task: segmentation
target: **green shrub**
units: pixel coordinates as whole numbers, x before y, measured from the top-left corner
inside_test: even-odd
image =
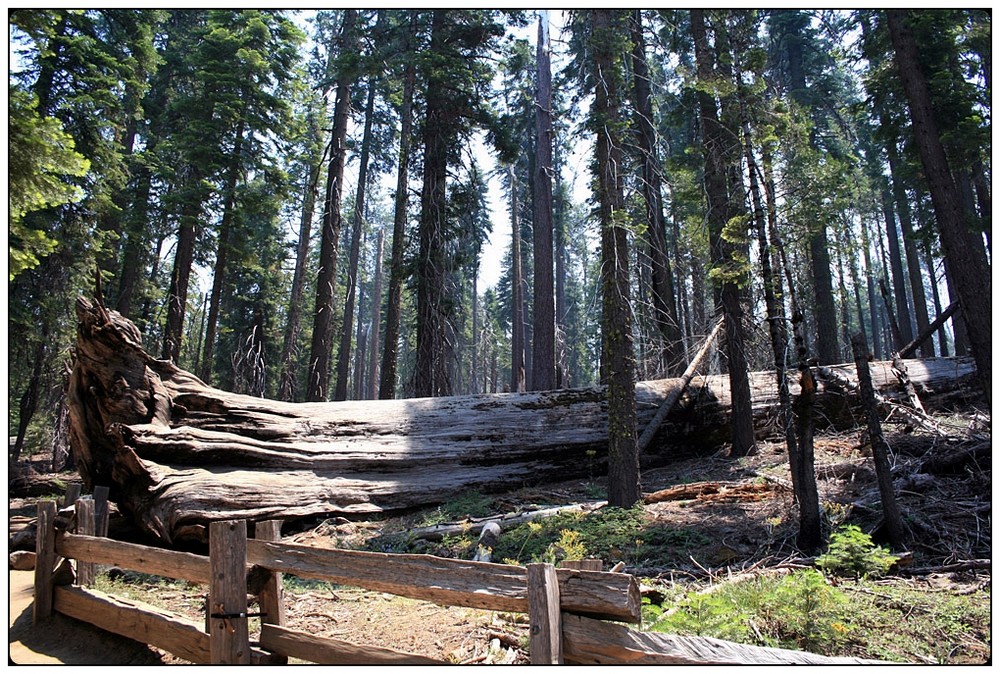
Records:
[[[865,533],[856,525],[846,525],[831,536],[827,552],[816,559],[816,565],[828,573],[843,575],[850,575],[856,578],[883,576],[898,559],[881,546],[876,546],[869,535]]]
[[[642,608],[649,630],[693,636],[708,636],[743,643],[806,650],[823,653],[831,652],[845,641],[852,630],[841,617],[846,599],[839,590],[829,585],[820,572],[810,569],[793,573],[778,580],[759,578],[723,587],[711,593],[693,592],[679,602],[675,611],[668,614],[658,607],[649,604]]]

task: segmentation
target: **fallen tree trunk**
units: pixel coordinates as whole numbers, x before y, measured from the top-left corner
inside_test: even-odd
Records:
[[[167,543],[183,539],[204,540],[208,521],[223,519],[290,519],[330,514],[371,513],[443,503],[465,489],[493,490],[601,473],[606,462],[607,428],[605,388],[599,387],[541,392],[355,402],[289,403],[235,394],[213,388],[169,362],[153,358],[142,348],[140,332],[125,318],[81,297],[77,302],[78,342],[68,389],[71,447],[86,487],[111,486],[111,498],[147,533]],[[652,465],[664,456],[706,447],[715,452],[728,438],[728,376],[694,379],[683,401],[666,420],[643,458]],[[975,374],[971,360],[939,359],[935,361],[906,361],[911,377],[928,407],[965,387]],[[755,419],[762,435],[767,433],[778,402],[773,373],[751,373]],[[681,384],[678,379],[637,383],[638,424],[647,425],[665,399]],[[828,418],[841,419],[847,406],[841,394],[822,395],[818,397]],[[876,388],[896,386],[891,363],[871,363]],[[850,378],[854,368],[841,366]]]

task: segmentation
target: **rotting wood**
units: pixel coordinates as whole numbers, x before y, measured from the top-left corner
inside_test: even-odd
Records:
[[[668,501],[697,499],[711,501],[723,501],[730,502],[735,501],[760,500],[774,491],[778,484],[772,485],[753,482],[740,482],[707,481],[678,485],[643,495],[644,504],[650,504]]]
[[[477,545],[477,552],[472,561],[490,562],[492,559],[492,552],[498,543],[501,535],[501,527],[494,521],[487,521],[483,525]]]
[[[791,651],[774,648],[745,645],[706,637],[688,637],[649,632],[640,632],[623,626],[568,614],[563,614],[563,652],[565,662],[569,664],[702,665],[778,665],[801,664],[831,665],[836,664],[884,664],[857,658],[829,657],[801,651]]]
[[[71,443],[76,464],[87,486],[106,484],[120,510],[145,532],[168,544],[185,539],[206,541],[208,522],[226,519],[292,519],[341,514],[371,514],[443,503],[459,492],[475,489],[490,491],[520,484],[603,472],[607,453],[606,390],[601,387],[527,393],[333,403],[286,403],[225,392],[208,386],[189,373],[145,353],[138,329],[118,314],[80,298],[77,353],[67,392]],[[718,447],[729,435],[729,396],[726,376],[696,378],[643,455],[648,466],[667,459],[678,448]],[[946,403],[950,391],[965,395],[964,382],[975,375],[970,359],[907,362],[911,379]],[[773,373],[750,373],[759,432],[768,434],[778,398]],[[644,427],[681,381],[673,379],[636,383],[638,423]],[[820,393],[816,401],[829,403],[822,418],[845,420],[843,396]],[[872,364],[876,386],[894,386],[889,364]],[[936,401],[920,391],[928,408]]]
[[[446,661],[375,646],[363,646],[332,638],[308,634],[301,631],[266,623],[261,629],[260,640],[261,647],[288,657],[293,657],[319,664],[354,665],[437,665],[448,664]]]

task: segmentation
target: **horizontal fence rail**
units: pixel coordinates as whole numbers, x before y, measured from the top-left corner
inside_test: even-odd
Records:
[[[83,535],[107,530],[94,522],[94,505],[76,501],[77,533],[55,532],[56,502],[43,501],[39,502],[33,618],[37,625],[54,611],[164,650],[192,663],[282,664],[292,657],[322,664],[444,664],[443,660],[309,634],[286,626],[281,578],[283,573],[451,606],[529,614],[531,663],[535,664],[875,664],[855,658],[831,658],[804,652],[742,645],[720,640],[641,632],[618,623],[639,623],[641,600],[637,580],[628,574],[533,564],[526,567],[408,554],[393,554],[318,548],[280,542],[280,522],[257,522],[257,539],[248,540],[246,521],[213,522],[209,529],[209,557]],[[209,586],[207,616],[203,624],[142,602],[118,598],[80,585],[92,578],[96,563]],[[247,574],[252,569],[265,575],[254,584],[261,610],[261,629],[258,645],[248,641]],[[56,561],[63,558],[77,561],[76,585],[57,585]],[[595,560],[575,563],[577,568],[600,564]]]

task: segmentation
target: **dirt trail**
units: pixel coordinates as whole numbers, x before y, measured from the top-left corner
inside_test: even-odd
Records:
[[[64,616],[54,615],[37,629],[32,629],[33,591],[33,571],[9,571],[9,617],[8,648],[9,664],[20,664],[142,665],[163,664],[162,656],[146,645],[105,632],[87,624]]]

